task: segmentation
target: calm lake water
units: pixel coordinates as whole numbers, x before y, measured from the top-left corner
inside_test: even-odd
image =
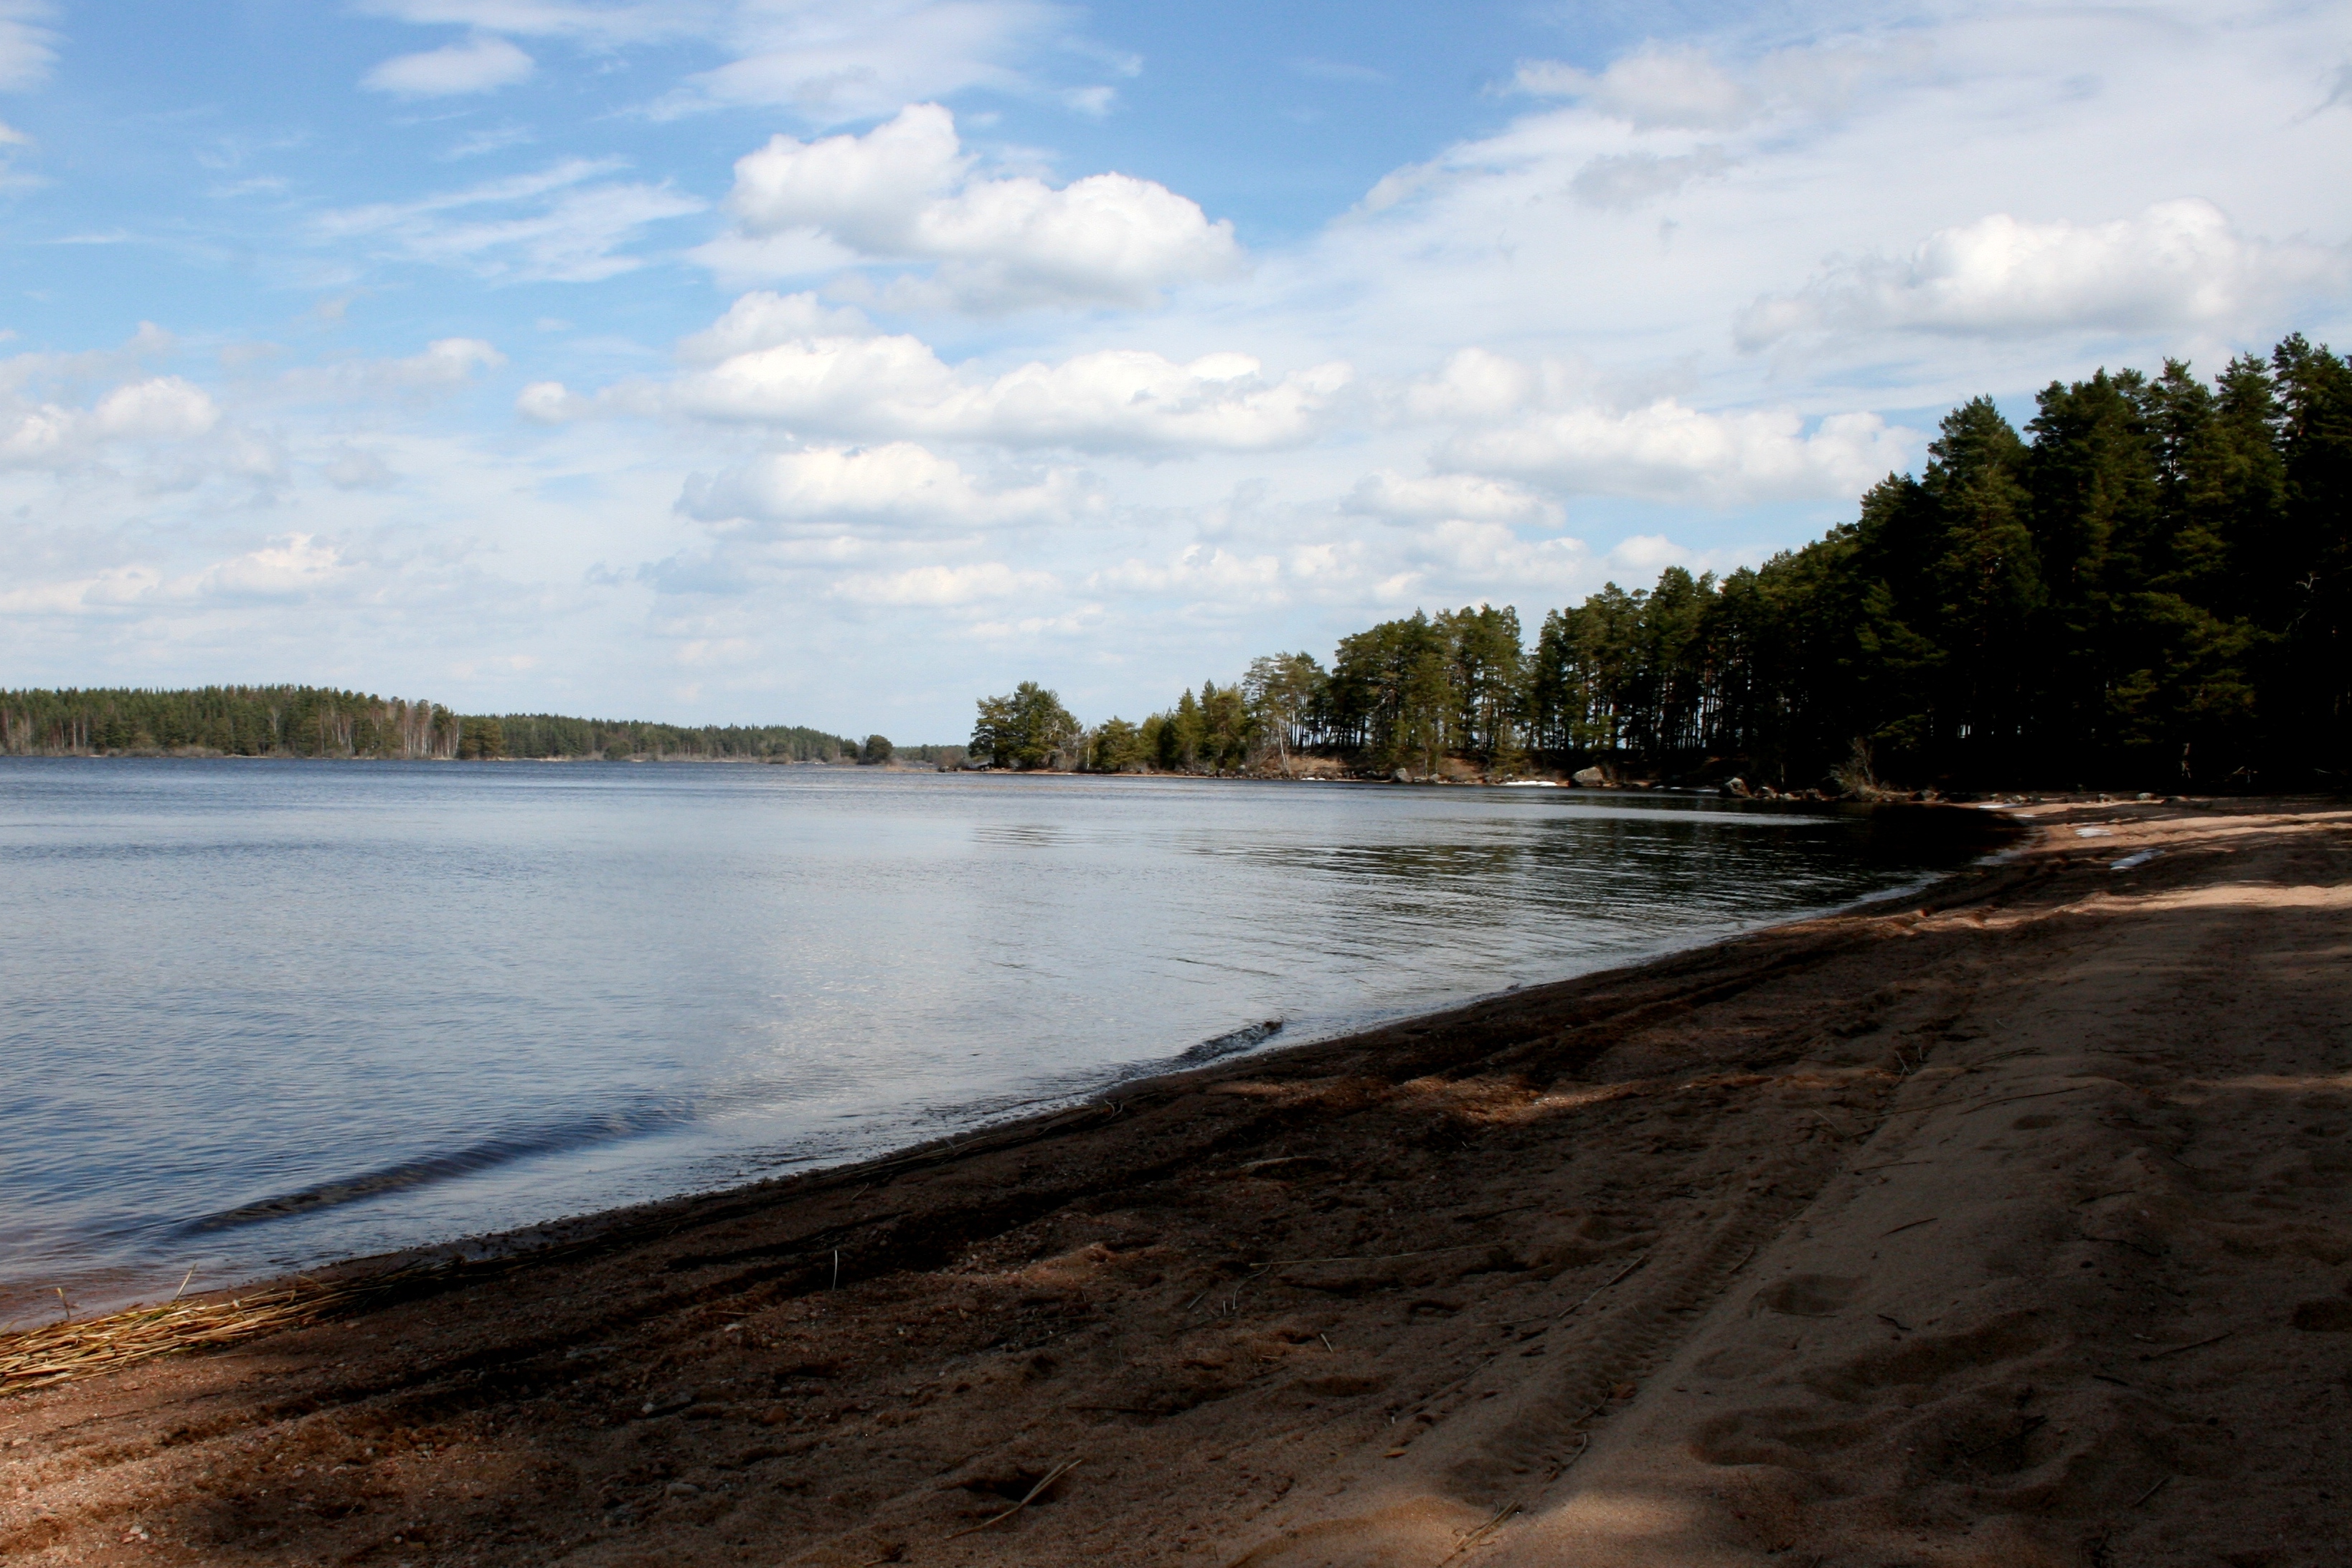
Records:
[[[1869,815],[1568,792],[963,775],[748,765],[469,765],[1,759],[0,778],[0,1321],[37,1317],[61,1284],[80,1309],[171,1289],[192,1266],[199,1285],[461,1236],[863,1155],[1225,1050],[1262,1048],[1233,1032],[1278,1017],[1276,1046],[1716,937],[1907,883],[1976,850],[1895,838]]]

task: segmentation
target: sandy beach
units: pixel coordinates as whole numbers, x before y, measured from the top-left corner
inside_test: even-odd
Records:
[[[2352,1531],[2352,812],[2335,803],[2254,801],[2026,806],[2016,851],[1920,896],[1132,1089],[1097,1104],[887,1162],[585,1223],[536,1254],[415,1281],[330,1321],[0,1397],[0,1555],[30,1563],[1148,1564],[1882,1568],[2333,1564]]]

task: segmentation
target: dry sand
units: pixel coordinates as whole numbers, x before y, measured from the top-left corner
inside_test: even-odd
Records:
[[[1903,906],[1849,914],[1173,1080],[945,1154],[648,1210],[551,1255],[336,1322],[0,1399],[0,1552],[10,1563],[1004,1564],[1738,1565],[2337,1564],[2352,1542],[2352,811],[2274,803],[2042,807],[2019,854]]]

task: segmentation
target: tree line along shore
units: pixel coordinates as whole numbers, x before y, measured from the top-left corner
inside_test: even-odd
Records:
[[[898,747],[878,733],[861,741],[802,726],[689,726],[541,714],[466,715],[439,704],[326,688],[273,685],[172,689],[115,689],[0,690],[0,755],[163,755],[399,760],[669,760],[824,763],[961,763],[962,747]]]
[[[1229,683],[1206,680],[1144,720],[1083,723],[1038,682],[980,700],[969,761],[999,769],[1502,779],[1536,775],[1863,793],[1883,788],[2341,789],[2352,776],[2352,360],[2292,335],[2264,357],[2239,355],[2208,383],[2180,362],[2048,385],[2021,432],[1985,396],[1948,414],[1920,476],[1890,475],[1862,497],[1857,517],[1811,543],[1718,578],[1670,566],[1648,590],[1603,589],[1543,616],[1530,647],[1517,607],[1485,604],[1387,621],[1341,638],[1328,665],[1305,651],[1265,656]],[[441,706],[319,687],[0,691],[0,753],[664,760],[965,764],[966,747],[895,747],[800,726],[687,726],[538,714],[466,715]]]
[[[1214,773],[1333,770],[1369,776],[1509,776],[1544,771],[1700,783],[1734,776],[1786,789],[1868,790],[1890,780],[1906,786],[2274,790],[2345,785],[2352,763],[2352,362],[2295,335],[2263,358],[2242,354],[2207,384],[2179,361],[2047,386],[2021,433],[1984,396],[1948,413],[1919,478],[1891,474],[1862,497],[1858,517],[1807,546],[1721,577],[1669,567],[1648,591],[1606,588],[1544,616],[1529,648],[1517,609],[1484,605],[1387,621],[1341,639],[1328,667],[1305,652],[1265,656],[1229,684],[1207,681],[1150,718],[1084,725],[1038,684],[981,700],[971,752],[996,767]]]

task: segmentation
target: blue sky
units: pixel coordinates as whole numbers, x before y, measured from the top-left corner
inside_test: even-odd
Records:
[[[1752,563],[1845,518],[1873,478],[1916,463],[1943,407],[1981,391],[2021,411],[2048,379],[2179,354],[2209,370],[2292,329],[2344,343],[2352,270],[2352,6],[1053,5],[1028,0],[432,0],[104,6],[1,0],[0,685],[316,680],[492,709],[809,723],[919,740],[960,736],[978,693],[1040,678],[1090,720],[1165,705],[1179,687],[1422,606],[1512,602],[1532,624],[1607,580]]]

